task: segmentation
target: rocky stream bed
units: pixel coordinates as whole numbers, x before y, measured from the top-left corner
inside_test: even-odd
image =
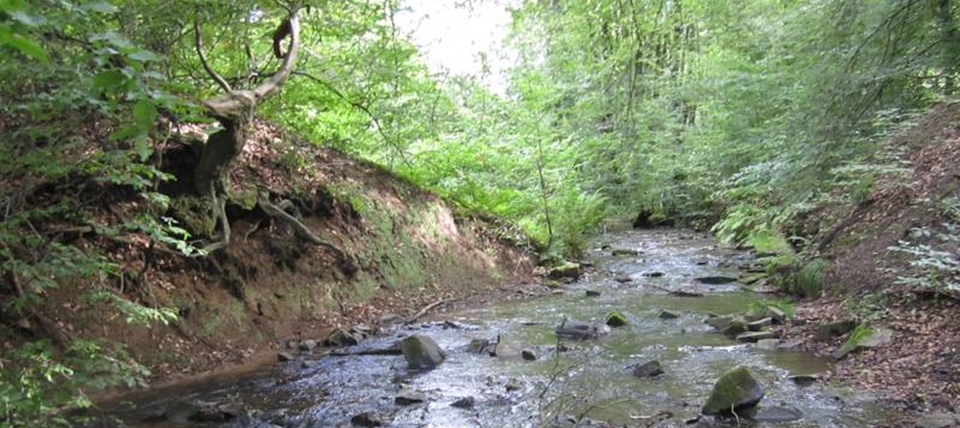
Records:
[[[607,234],[598,238],[588,260],[594,265],[550,296],[464,310],[435,321],[385,326],[356,345],[330,350],[312,343],[297,343],[280,357],[285,361],[242,376],[222,377],[205,383],[156,389],[130,397],[126,402],[102,408],[107,414],[139,427],[221,426],[238,428],[383,426],[387,427],[724,426],[870,427],[882,425],[892,414],[866,392],[845,390],[821,383],[815,376],[828,370],[831,362],[791,350],[789,338],[770,338],[762,316],[742,333],[759,337],[727,336],[704,320],[742,313],[776,297],[748,289],[738,280],[753,257],[749,253],[723,248],[706,235],[689,231],[630,231]],[[722,420],[700,415],[719,377],[740,365],[748,369],[764,393],[755,416]],[[430,338],[445,354],[441,363],[412,369],[395,344],[412,334]],[[607,329],[606,322],[612,312],[618,312],[611,324],[624,324]],[[581,330],[591,339],[567,338]]]

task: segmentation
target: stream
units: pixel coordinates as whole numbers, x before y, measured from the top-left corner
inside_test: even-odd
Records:
[[[743,421],[744,426],[867,427],[881,425],[889,411],[867,393],[844,390],[820,383],[800,387],[788,377],[827,372],[831,362],[791,350],[759,350],[756,345],[737,343],[703,323],[709,314],[744,313],[753,302],[776,297],[744,290],[742,284],[704,285],[693,279],[706,276],[739,277],[738,265],[751,263],[751,254],[722,247],[705,234],[680,230],[626,231],[605,234],[596,240],[588,258],[594,265],[578,281],[565,286],[565,293],[445,314],[441,320],[397,327],[347,350],[384,349],[410,333],[431,336],[448,356],[434,371],[409,371],[403,356],[385,355],[309,357],[266,367],[254,373],[216,379],[205,383],[158,389],[134,396],[109,412],[136,427],[224,426],[234,428],[267,427],[350,427],[352,418],[367,412],[367,423],[393,427],[686,426],[736,426],[735,422],[721,422],[705,417],[695,420],[714,383],[724,371],[739,365],[747,365],[766,390],[761,406],[781,406],[797,409],[804,415],[800,421],[785,423]],[[629,323],[598,339],[560,342],[566,352],[557,352],[558,340],[554,329],[565,319],[602,323],[608,311],[621,310]],[[171,416],[183,402],[227,403],[251,414],[225,422],[189,422]],[[655,359],[663,363],[665,374],[652,378],[633,377],[629,366]],[[472,339],[495,340],[500,337],[499,357],[468,352]],[[426,401],[410,405],[394,404],[400,387],[423,391]],[[669,290],[693,291],[703,296],[681,298]],[[612,255],[611,249],[638,250],[638,255]],[[538,358],[531,362],[520,355],[522,348],[532,351]],[[463,397],[472,397],[472,406],[451,406]],[[663,310],[675,312],[678,318],[660,319]],[[600,292],[600,296],[586,297],[586,290]]]

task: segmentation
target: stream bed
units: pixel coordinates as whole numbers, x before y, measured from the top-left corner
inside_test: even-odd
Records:
[[[788,377],[824,373],[831,362],[791,350],[759,350],[756,345],[737,343],[703,323],[709,314],[743,313],[756,301],[771,300],[775,297],[743,290],[742,284],[705,285],[694,280],[706,276],[739,277],[738,266],[750,262],[751,254],[722,247],[705,234],[680,230],[626,231],[605,234],[597,239],[588,259],[594,264],[578,281],[564,286],[565,292],[544,297],[445,314],[442,320],[397,327],[347,350],[384,349],[410,333],[431,336],[448,355],[436,370],[410,372],[402,355],[383,355],[310,357],[269,366],[253,374],[217,379],[204,384],[151,390],[108,412],[138,427],[224,426],[237,428],[374,426],[405,427],[677,426],[724,426],[737,424],[697,416],[714,383],[724,371],[742,364],[750,368],[766,391],[761,406],[783,406],[801,411],[802,420],[784,423],[741,421],[748,426],[835,427],[868,427],[882,425],[888,412],[868,393],[843,390],[819,383],[800,387]],[[629,323],[596,340],[559,342],[554,330],[564,319],[603,323],[607,312],[622,311]],[[225,422],[199,422],[177,417],[178,407],[187,402],[216,403],[242,410],[246,414]],[[652,378],[633,377],[629,366],[655,359],[662,362],[665,374]],[[472,339],[498,340],[498,357],[467,351]],[[422,391],[425,401],[408,405],[396,405],[395,398],[401,389]],[[694,292],[702,296],[686,297],[670,294],[671,289]],[[521,350],[533,351],[537,360],[521,357]],[[664,310],[676,313],[678,318],[661,319]],[[598,296],[586,297],[586,291],[599,292]],[[615,256],[612,249],[629,250]]]

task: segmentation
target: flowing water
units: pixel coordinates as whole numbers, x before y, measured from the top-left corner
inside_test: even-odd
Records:
[[[158,416],[177,404],[191,400],[224,403],[244,408],[252,416],[205,426],[256,427],[309,427],[350,426],[352,416],[369,411],[389,427],[518,427],[573,426],[572,420],[599,426],[723,426],[707,417],[691,424],[720,374],[737,365],[747,365],[765,387],[766,396],[760,406],[788,406],[802,411],[803,419],[785,425],[800,427],[868,427],[882,424],[885,411],[868,394],[843,391],[822,384],[800,387],[787,378],[792,375],[825,373],[830,362],[797,352],[759,350],[753,345],[736,343],[703,323],[708,314],[743,313],[754,302],[772,297],[743,291],[740,284],[700,285],[693,278],[712,275],[739,276],[737,266],[749,262],[749,254],[719,247],[711,238],[691,231],[622,231],[601,236],[589,258],[596,265],[563,294],[466,310],[443,318],[456,323],[431,322],[401,327],[385,335],[364,341],[357,349],[383,348],[412,333],[431,336],[447,353],[447,360],[433,371],[409,372],[402,356],[323,357],[309,362],[296,361],[270,366],[251,374],[212,381],[205,384],[156,390],[135,398],[115,414],[143,427],[182,426]],[[626,314],[630,323],[596,340],[561,342],[569,350],[558,353],[555,327],[564,319],[601,322],[612,309]],[[504,356],[493,357],[471,353],[466,348],[472,339],[496,339],[499,335]],[[663,362],[665,375],[643,379],[632,376],[629,366],[654,359]],[[402,407],[393,402],[400,387],[424,391],[427,401]],[[476,404],[468,410],[450,405],[461,397],[472,397]],[[612,256],[610,248],[639,250],[638,256]],[[666,291],[680,289],[704,294],[700,297],[678,297]],[[530,349],[539,356],[535,362],[521,359],[520,349]],[[662,310],[677,312],[679,319],[659,319]],[[778,426],[769,422],[743,422],[757,426]],[[598,297],[585,297],[587,289],[602,293]],[[651,272],[662,272],[663,277],[650,277]]]

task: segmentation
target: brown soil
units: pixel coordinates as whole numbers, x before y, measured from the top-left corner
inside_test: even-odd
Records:
[[[908,237],[911,229],[919,227],[939,228],[947,219],[938,205],[944,198],[960,196],[960,104],[938,106],[916,126],[894,139],[894,145],[905,151],[906,169],[904,175],[883,177],[869,199],[854,207],[823,213],[822,222],[838,225],[823,231],[815,242],[819,242],[820,256],[831,262],[827,274],[826,297],[802,304],[798,309],[798,321],[785,332],[785,337],[803,337],[810,351],[827,355],[842,344],[846,335],[825,343],[813,340],[817,324],[852,317],[862,323],[890,327],[895,333],[893,344],[850,356],[836,365],[833,376],[842,382],[882,393],[915,409],[939,408],[960,411],[960,307],[957,294],[941,293],[925,288],[896,284],[897,278],[919,272],[909,265],[910,255],[889,249]]]
[[[261,120],[231,174],[232,199],[227,208],[234,237],[229,247],[208,257],[187,257],[151,242],[142,232],[125,231],[118,237],[103,236],[94,231],[53,220],[36,226],[40,231],[67,230],[54,238],[85,250],[97,250],[122,267],[123,275],[63,283],[47,293],[43,305],[35,308],[34,313],[0,331],[3,345],[8,349],[25,340],[46,337],[53,331],[64,338],[106,338],[125,344],[136,359],[152,369],[154,381],[161,382],[256,361],[288,339],[320,339],[333,327],[375,323],[386,314],[410,316],[428,304],[444,299],[448,305],[467,304],[495,297],[516,298],[536,292],[532,245],[507,224],[460,214],[450,204],[375,165],[299,139]],[[190,209],[190,170],[193,154],[186,142],[172,142],[161,148],[163,168],[179,177],[176,182],[162,185],[161,190],[183,204],[164,214],[176,218],[196,236],[204,236],[202,210]],[[100,224],[119,224],[144,210],[143,201],[135,192],[87,179],[84,189],[99,196],[84,203],[85,215]],[[244,200],[254,201],[258,192],[276,201],[291,200],[313,233],[341,248],[355,260],[358,270],[329,250],[300,241],[286,225],[276,223],[253,205],[244,206]],[[171,325],[135,326],[127,323],[124,316],[107,304],[90,305],[77,300],[92,290],[105,290],[144,305],[176,309],[181,319]],[[76,189],[71,185],[52,183],[42,195],[25,195],[28,204],[39,207]],[[199,125],[185,129],[201,135]]]

